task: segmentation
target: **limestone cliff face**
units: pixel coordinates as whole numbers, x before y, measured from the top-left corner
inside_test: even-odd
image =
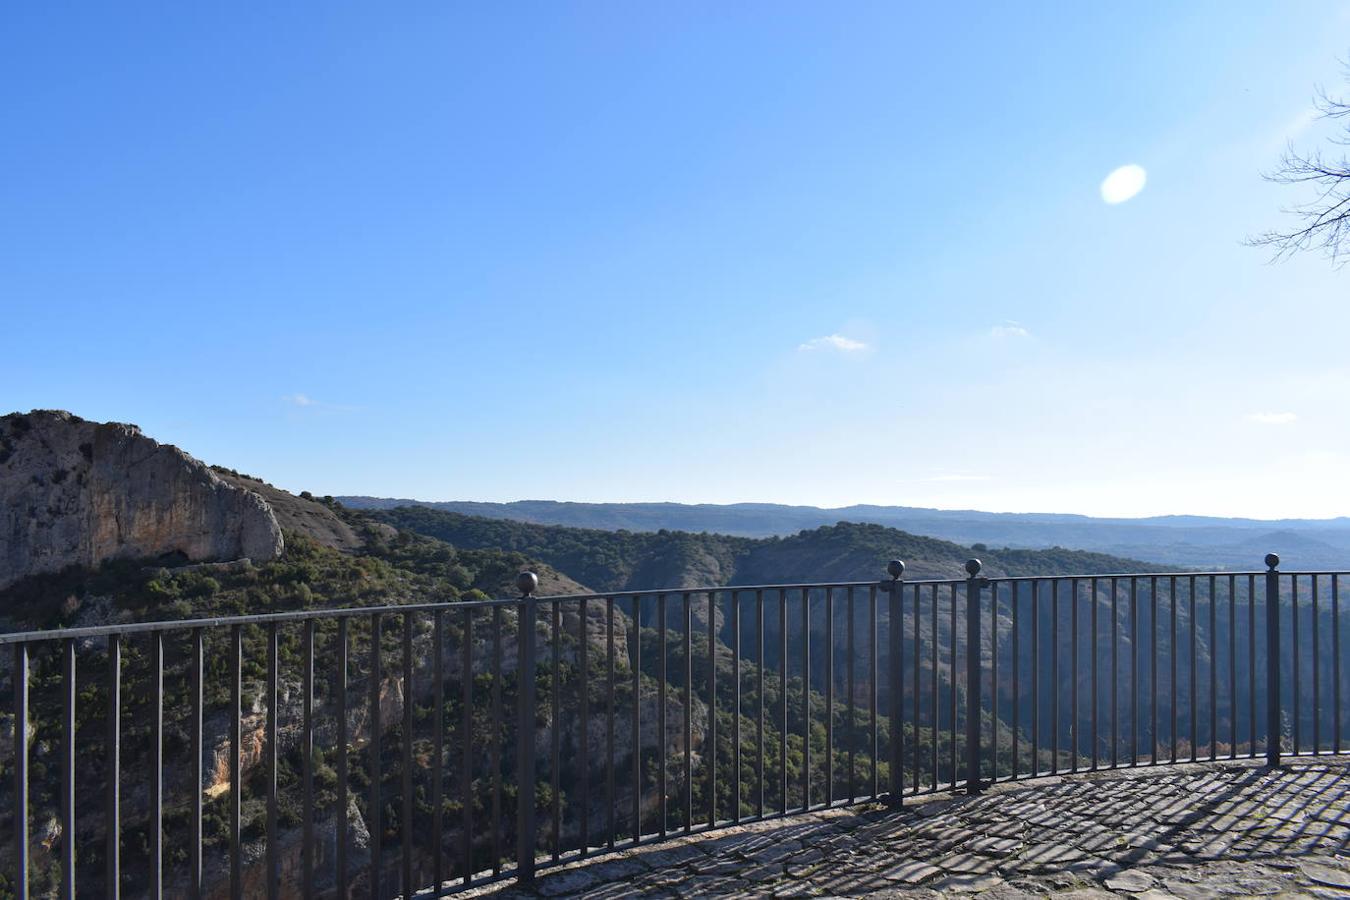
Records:
[[[222,481],[205,465],[173,446],[158,444],[132,425],[88,422],[64,411],[37,411],[0,417],[0,590],[27,575],[58,571],[70,565],[94,566],[115,558],[152,558],[173,554],[195,562],[250,558],[256,561],[276,558],[283,550],[282,532],[272,511],[260,495]]]

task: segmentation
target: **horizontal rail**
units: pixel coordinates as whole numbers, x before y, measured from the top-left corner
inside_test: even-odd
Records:
[[[0,633],[0,645],[67,639],[80,639],[181,629],[223,627],[329,619],[362,617],[378,614],[430,613],[438,609],[486,609],[519,604],[516,598],[477,600],[449,600],[440,602],[359,607],[343,607],[233,616],[144,622],[33,631]],[[683,588],[679,592],[705,593],[711,591],[737,591],[863,587],[877,585],[876,581],[759,585],[729,585]],[[602,592],[534,597],[540,603],[566,603],[622,597],[654,598],[671,590],[654,590]]]
[[[157,621],[0,633],[0,645],[69,639],[82,639],[180,629],[223,627],[359,617],[377,614],[429,613],[439,609],[489,609],[495,606],[513,606],[519,602],[515,597],[477,600],[449,600],[438,602],[357,607],[340,607],[245,615]],[[534,597],[540,603],[567,603],[623,597],[654,598],[662,594],[740,591],[814,590],[883,587],[891,583],[885,580],[733,585],[710,585],[673,589],[624,590]],[[1036,576],[992,576],[987,581],[1003,583],[1049,582],[1053,580],[1170,577],[1218,577],[1263,575],[1263,572],[1186,572],[1100,574]],[[964,585],[964,579],[906,579],[905,585]],[[1347,574],[1336,571],[1282,571],[1281,575],[1302,577]]]

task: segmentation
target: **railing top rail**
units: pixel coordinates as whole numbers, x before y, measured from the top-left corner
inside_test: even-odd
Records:
[[[224,627],[383,615],[486,608],[518,605],[520,597],[466,601],[455,600],[427,603],[311,609],[272,613],[143,622],[21,632],[0,633],[0,646],[21,643],[69,639],[79,639],[160,631]],[[555,603],[597,599],[667,596],[734,591],[820,589],[876,586],[878,581],[832,582],[762,585],[727,585],[589,593],[534,597],[538,603]]]
[[[144,622],[20,632],[0,633],[0,646],[70,639],[82,639],[131,634],[307,621],[454,610],[481,609],[519,604],[520,597],[478,600],[452,600],[426,603],[300,610],[272,613]],[[547,604],[581,601],[709,594],[713,593],[868,588],[899,583],[909,586],[964,585],[966,578],[901,579],[730,585],[711,585],[585,593],[534,597],[537,602]],[[1253,571],[1202,571],[1132,572],[1004,576],[989,576],[986,581],[993,584],[1045,581],[1075,581],[1168,578],[1245,577],[1271,574],[1271,570]],[[1280,575],[1293,577],[1350,575],[1350,570],[1279,570]]]
[[[1068,580],[1086,581],[1091,579],[1104,580],[1110,579],[1185,578],[1265,576],[1274,572],[1280,575],[1293,577],[1326,576],[1350,576],[1350,570],[1316,570],[1264,569],[1260,570],[1173,571],[1161,572],[1132,572],[1044,575],[1008,576],[990,576],[989,580],[995,582]]]
[[[1215,577],[1259,575],[1267,574],[1265,570],[1259,571],[1248,571],[1225,570],[1221,571],[1176,571],[1154,572],[1119,572],[1075,574],[1005,576],[989,576],[989,581],[1002,583],[1017,582],[1068,580],[1087,581],[1091,580],[1168,578]],[[1279,574],[1294,575],[1323,574],[1319,573],[1283,571]]]

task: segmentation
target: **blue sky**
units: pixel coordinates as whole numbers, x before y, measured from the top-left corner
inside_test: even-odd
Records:
[[[1276,225],[1292,194],[1260,180],[1288,140],[1310,145],[1326,135],[1307,115],[1315,85],[1336,88],[1350,43],[1350,5],[1225,3],[1113,5],[622,4],[351,6],[288,4],[284,9],[10,4],[0,14],[0,306],[4,353],[0,408],[65,407],[87,418],[137,422],[154,437],[292,489],[426,498],[854,502],[1132,515],[1178,512],[1268,516],[1350,515],[1348,273],[1312,256],[1273,266],[1242,237]],[[1127,163],[1147,169],[1147,186],[1126,203],[1103,203],[1101,180]]]

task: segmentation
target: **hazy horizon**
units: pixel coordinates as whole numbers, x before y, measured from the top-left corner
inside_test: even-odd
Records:
[[[509,499],[487,499],[463,497],[429,497],[382,495],[347,492],[327,494],[336,498],[364,497],[383,500],[407,500],[419,503],[460,503],[509,504],[537,502],[567,504],[598,505],[663,505],[728,507],[733,506],[780,506],[815,509],[828,512],[859,507],[902,508],[950,513],[970,512],[1003,515],[1054,516],[1077,516],[1094,519],[1116,519],[1129,520],[1190,517],[1256,521],[1276,523],[1283,521],[1314,521],[1331,522],[1350,517],[1346,516],[1308,517],[1292,516],[1269,518],[1246,516],[1214,516],[1206,513],[1177,512],[1124,516],[1100,515],[1064,510],[1030,509],[1024,510],[1007,510],[964,507],[921,506],[901,503],[883,504],[863,502],[829,506],[806,503],[786,503],[770,500],[686,501],[663,499],[625,499],[603,500],[545,497],[520,497]],[[301,489],[293,490],[282,485],[275,485],[296,494]]]

